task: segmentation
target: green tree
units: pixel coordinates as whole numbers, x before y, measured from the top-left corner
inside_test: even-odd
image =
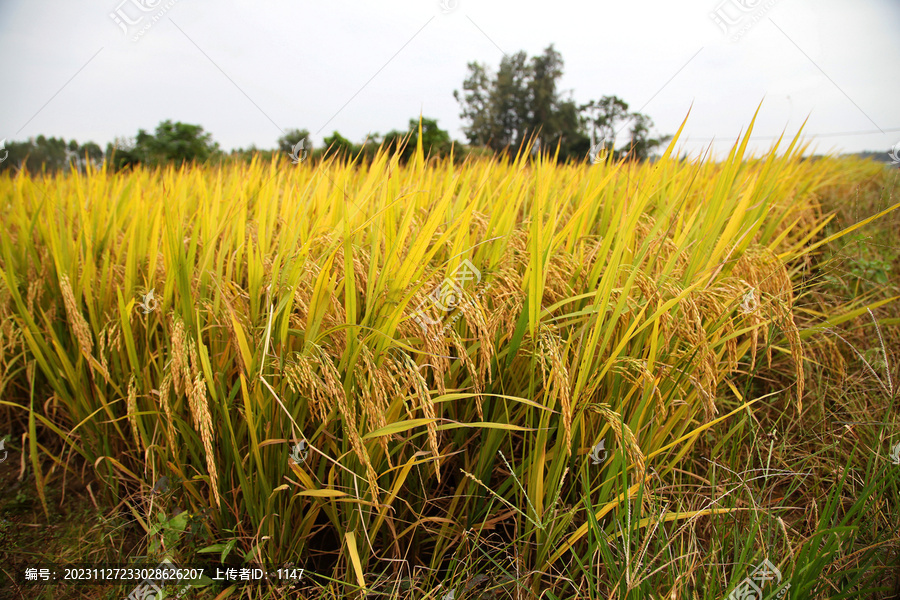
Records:
[[[492,76],[483,64],[469,63],[469,74],[463,84],[464,95],[454,90],[454,96],[462,107],[461,116],[466,123],[464,131],[470,144],[486,146],[496,151],[507,149],[513,152],[535,135],[540,139],[544,148],[552,148],[559,144],[561,157],[565,159],[578,149],[588,150],[587,139],[580,130],[579,109],[571,99],[565,98],[559,89],[559,81],[563,74],[563,58],[550,44],[541,55],[529,59],[524,51],[503,58],[496,76]]]
[[[423,150],[426,156],[443,156],[451,153],[452,141],[448,132],[439,128],[437,120],[428,118],[422,117],[422,138]],[[396,149],[400,149],[401,160],[408,161],[413,155],[417,147],[419,119],[409,119],[408,131],[391,130],[384,138],[383,145],[392,152]]]
[[[527,56],[525,52],[519,52],[509,57],[504,57],[497,75],[491,97],[494,107],[495,125],[490,145],[497,151],[506,147],[516,148],[524,141],[532,122],[528,111],[530,70],[527,64]]]
[[[379,148],[384,142],[378,132],[370,133],[365,138],[360,148],[361,154],[367,161],[371,161],[377,153]]]
[[[105,152],[105,158],[110,168],[116,171],[134,167],[140,165],[142,161],[133,139],[121,137],[116,137],[112,143],[108,143]]]
[[[6,142],[4,151],[0,151],[0,156],[5,155],[5,159],[0,164],[0,170],[20,169],[24,168],[31,172],[57,172],[68,168],[73,165],[78,167],[79,145],[74,139],[67,143],[63,138],[47,138],[43,134],[23,142]],[[88,144],[96,147],[95,143]]]
[[[614,96],[604,96],[598,101],[591,101],[580,107],[582,123],[599,151],[614,152],[614,157],[618,159],[618,154],[615,150],[616,137],[622,123],[629,118],[628,105],[625,101],[618,97]]]
[[[308,150],[312,147],[309,138],[309,131],[305,129],[289,129],[283,136],[279,137],[277,142],[279,151],[289,154],[293,151],[293,147],[302,140],[306,140],[304,143],[304,148]]]
[[[469,123],[462,128],[470,144],[480,146],[489,147],[494,136],[495,118],[495,112],[492,95],[493,83],[486,67],[478,62],[472,62],[468,64],[469,74],[463,84],[464,95],[462,97],[458,89],[453,92],[454,98],[463,106],[460,115],[463,120]]]
[[[350,140],[342,136],[337,131],[333,131],[332,135],[328,136],[323,139],[324,145],[324,153],[328,155],[343,155],[347,156],[352,155],[358,152],[359,148],[353,144]]]
[[[591,150],[591,138],[598,139],[601,147],[614,152],[616,130],[630,116],[627,103],[615,96],[605,96],[598,101],[579,106],[559,89],[564,65],[563,58],[550,44],[541,55],[528,59],[524,51],[504,57],[496,74],[491,74],[486,66],[478,63],[469,63],[467,76],[463,83],[463,93],[455,89],[454,96],[461,106],[460,116],[464,121],[464,131],[470,144],[487,147],[496,152],[501,151],[517,152],[522,145],[536,135],[545,151],[552,152],[558,147],[560,160],[585,159]],[[634,139],[637,156],[645,154],[661,141],[649,138],[649,126],[653,124],[648,119],[639,120]]]
[[[425,154],[434,156],[439,155],[449,154],[452,146],[452,141],[449,132],[439,128],[436,119],[431,119],[422,117],[421,121],[422,125],[422,143]],[[413,133],[412,141],[418,143],[418,121],[414,119],[410,119],[409,126]]]
[[[457,89],[453,95],[462,106],[461,118],[469,122],[463,127],[469,143],[485,146],[497,151],[516,146],[523,140],[531,123],[528,113],[530,70],[527,63],[527,55],[522,51],[503,58],[496,76],[491,76],[486,66],[476,63],[469,63],[469,75],[463,83],[465,93],[462,97]]]
[[[88,142],[80,146],[76,145],[74,152],[75,156],[72,157],[72,161],[80,171],[84,171],[89,163],[94,168],[100,168],[104,157],[103,151],[99,145],[93,142]]]
[[[144,129],[139,130],[135,140],[134,154],[138,161],[154,166],[170,162],[180,165],[186,162],[204,162],[219,151],[218,144],[213,142],[211,134],[204,132],[202,126],[188,124],[166,120],[158,125],[155,134],[149,134]]]
[[[63,169],[69,164],[69,156],[67,150],[67,145],[64,139],[55,137],[47,138],[40,134],[35,140],[32,151],[29,157],[29,169],[45,166],[47,170],[58,171]]]
[[[630,130],[630,140],[625,150],[624,156],[629,160],[645,160],[649,158],[653,150],[667,141],[673,136],[667,135],[657,138],[650,138],[650,130],[653,126],[652,118],[639,113],[632,114],[633,121]]]
[[[582,131],[579,112],[579,108],[571,98],[564,98],[558,87],[558,82],[563,74],[564,63],[561,54],[551,45],[545,49],[543,55],[531,58],[530,79],[528,83],[528,109],[529,134],[534,133],[541,142],[541,146],[551,153],[559,145],[560,157],[564,160],[571,157],[582,156],[589,150],[589,141]]]

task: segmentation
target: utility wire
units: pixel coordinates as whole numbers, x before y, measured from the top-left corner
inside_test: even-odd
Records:
[[[900,132],[900,128],[891,128],[880,131],[876,130],[825,133],[815,134],[802,134],[801,137],[838,137],[845,136],[881,134],[891,132]],[[694,142],[706,142],[728,140],[730,136],[721,136],[713,138],[708,137],[700,138],[691,138],[686,135],[683,141]],[[751,140],[774,140],[783,137],[779,135],[769,136],[761,136],[751,135]],[[784,137],[789,137],[786,133]]]

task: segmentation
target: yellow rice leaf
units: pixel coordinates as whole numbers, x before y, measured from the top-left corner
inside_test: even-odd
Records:
[[[252,360],[252,355],[242,328],[232,312],[229,316],[233,325],[234,331],[237,338],[239,347],[242,357],[243,363],[246,369],[251,370],[253,365]]]
[[[363,591],[365,591],[365,582],[359,555],[357,551],[355,533],[348,531],[345,534],[349,556],[354,569],[358,584]]]
[[[420,418],[416,419],[406,420],[393,423],[369,433],[361,438],[366,440],[410,430],[417,427],[424,426],[437,421],[437,419]]]
[[[453,423],[437,426],[437,430],[446,430],[462,428],[473,428],[496,429],[511,431],[534,431],[537,429],[518,426],[509,424],[492,422],[474,422],[472,423]]]
[[[320,498],[341,497],[349,495],[344,492],[332,489],[316,489],[314,490],[306,490],[298,492],[296,495],[301,496],[315,497]]]

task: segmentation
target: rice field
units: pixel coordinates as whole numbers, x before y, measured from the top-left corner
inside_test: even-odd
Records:
[[[820,290],[827,249],[897,215],[896,181],[875,163],[828,157],[809,160],[799,136],[758,158],[745,153],[752,126],[724,161],[676,158],[678,135],[658,161],[558,165],[551,154],[454,161],[417,152],[409,164],[383,150],[369,163],[348,156],[292,165],[288,157],[243,163],[0,178],[0,414],[46,516],[50,492],[77,475],[97,479],[88,491],[142,537],[127,556],[190,562],[214,557],[236,566],[303,567],[300,586],[230,586],[230,598],[726,598],[766,558],[780,575],[761,586],[767,597],[898,597],[898,469],[886,454],[897,438],[897,286],[849,287],[829,297]],[[813,433],[851,397],[860,399],[855,420],[883,421],[883,427],[843,440]],[[849,203],[863,196],[881,205],[865,219],[840,228],[827,200]],[[869,386],[859,397],[825,386],[858,372]],[[206,581],[189,589],[187,598],[227,597]],[[844,328],[865,326],[870,354]]]

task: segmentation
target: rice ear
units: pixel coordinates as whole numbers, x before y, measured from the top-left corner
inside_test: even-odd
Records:
[[[131,429],[136,448],[140,449],[144,448],[139,432],[136,415],[137,411],[136,396],[135,379],[133,375],[129,379],[126,402],[127,416]]]
[[[618,445],[625,453],[634,467],[637,481],[646,482],[646,459],[638,444],[635,436],[620,414],[612,410],[608,405],[600,404],[590,404],[589,410],[600,414],[612,430]]]
[[[574,410],[569,372],[566,362],[563,357],[563,344],[557,337],[545,329],[542,329],[539,335],[539,358],[545,382],[545,389],[551,389],[555,397],[559,399],[561,406],[561,414],[566,452],[571,452],[572,428]]]

